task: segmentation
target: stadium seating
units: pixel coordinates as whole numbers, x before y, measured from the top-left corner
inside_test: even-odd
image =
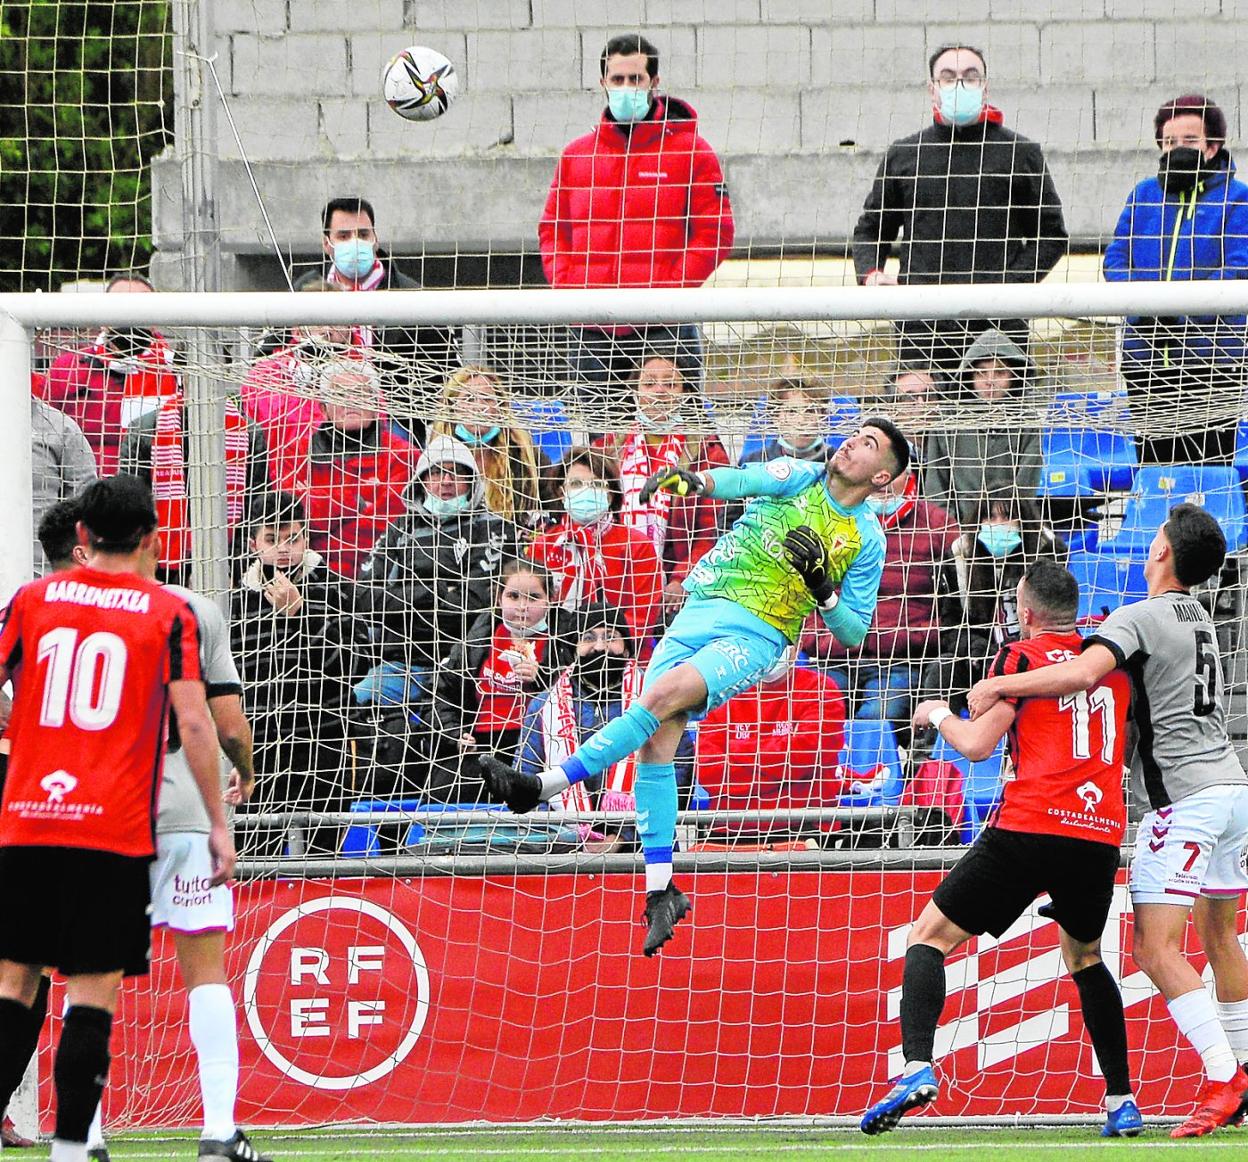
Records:
[[[1079,622],[1083,626],[1097,623],[1120,606],[1147,597],[1143,561],[1130,557],[1098,552],[1071,552],[1066,565],[1080,584]]]
[[[838,767],[838,774],[845,780],[855,780],[869,785],[871,789],[861,792],[852,792],[841,795],[837,805],[845,807],[895,807],[899,805],[904,791],[904,772],[896,736],[890,723],[880,720],[852,719],[845,723],[845,743]]]
[[[1173,505],[1187,501],[1201,505],[1217,518],[1225,534],[1230,553],[1242,551],[1248,543],[1248,512],[1239,473],[1236,468],[1190,465],[1144,466],[1139,471],[1126,505],[1120,529],[1100,541],[1100,551],[1143,559],[1157,531]]]
[[[1004,738],[988,759],[973,762],[962,755],[939,735],[931,753],[931,760],[951,763],[961,771],[963,778],[963,812],[961,834],[963,842],[970,843],[978,836],[992,811],[1000,803],[1005,749]]]
[[[513,400],[512,409],[518,425],[527,430],[531,436],[535,447],[552,463],[558,463],[574,443],[571,421],[564,404],[558,400],[528,398]]]
[[[1133,438],[1121,433],[1088,427],[1050,427],[1042,433],[1043,468],[1038,495],[1057,498],[1077,498],[1100,495],[1112,491],[1125,491],[1131,487],[1138,467],[1136,447]]]

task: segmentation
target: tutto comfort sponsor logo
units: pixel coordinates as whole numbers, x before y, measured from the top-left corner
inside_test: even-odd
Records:
[[[986,934],[967,942],[965,955],[958,954],[947,962],[947,1014],[955,1014],[939,1025],[934,1046],[936,1061],[962,1051],[975,1051],[974,1069],[983,1070],[1005,1063],[1082,1031],[1081,1018],[1071,1019],[1071,1008],[1056,989],[1067,975],[1060,952],[1056,922],[1036,914],[1042,898],[998,939]],[[1102,943],[1102,956],[1119,982],[1125,1010],[1146,1004],[1157,991],[1142,971],[1126,971],[1135,967],[1123,949],[1124,918],[1129,916],[1127,886],[1117,885],[1114,893]],[[909,924],[888,931],[887,960],[904,962]],[[895,1032],[887,1040],[888,1076],[898,1074],[905,1063]],[[888,991],[887,1018],[896,1023],[900,1013],[901,987]]]
[[[264,1056],[289,1079],[320,1090],[350,1090],[369,1085],[390,1074],[408,1056],[421,1034],[429,1013],[430,986],[425,960],[412,933],[394,915],[368,900],[330,895],[301,903],[275,920],[254,947],[244,977],[243,1002],[249,1026]]]

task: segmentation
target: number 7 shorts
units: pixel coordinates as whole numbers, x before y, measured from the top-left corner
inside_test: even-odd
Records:
[[[1133,904],[1189,904],[1200,896],[1225,897],[1248,893],[1248,784],[1227,784],[1209,787],[1185,797],[1167,807],[1151,811],[1140,821],[1130,873],[1129,886]]]

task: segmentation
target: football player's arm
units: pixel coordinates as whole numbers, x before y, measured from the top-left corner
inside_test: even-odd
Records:
[[[969,695],[968,702],[973,718],[980,718],[1002,698],[1059,697],[1084,691],[1093,687],[1118,666],[1118,657],[1106,646],[1093,642],[1077,658],[1027,671],[987,678],[976,684]]]
[[[980,717],[969,721],[954,715],[945,702],[921,702],[916,708],[913,721],[915,727],[933,726],[954,749],[974,763],[989,758],[1013,723],[1016,713],[1013,703],[1002,701],[996,703]]]
[[[842,581],[836,602],[819,610],[821,618],[839,642],[850,650],[859,646],[865,638],[874,618],[884,561],[884,542],[873,538],[865,541]]]
[[[220,787],[218,737],[206,700],[203,682],[192,679],[170,680],[168,687],[171,707],[176,717],[184,754],[206,810],[210,825],[209,842],[214,864],[211,882],[214,886],[225,883],[233,874],[236,856],[232,839],[226,822]]]
[[[795,495],[808,487],[822,472],[822,467],[813,473],[808,464],[783,458],[767,463],[756,463],[737,468],[721,466],[699,474],[704,482],[704,493],[722,500],[746,499],[758,496],[785,497]]]
[[[226,754],[233,766],[228,794],[230,803],[240,803],[248,801],[254,789],[253,739],[251,727],[243,711],[241,696],[235,693],[209,696],[208,706],[215,728],[220,749]]]

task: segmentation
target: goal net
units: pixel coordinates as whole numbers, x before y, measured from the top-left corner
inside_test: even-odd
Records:
[[[249,1124],[710,1116],[855,1116],[900,1061],[896,1022],[906,930],[941,876],[985,823],[1010,772],[1003,754],[973,765],[909,724],[918,699],[962,700],[1015,626],[1014,587],[1025,564],[1049,556],[1076,572],[1085,628],[1143,593],[1142,560],[1169,505],[1190,499],[1218,513],[1233,551],[1242,548],[1244,495],[1235,464],[1139,464],[1139,401],[1122,390],[1118,318],[1089,311],[1032,317],[1010,332],[967,317],[969,360],[949,373],[898,366],[896,321],[838,317],[865,292],[790,295],[786,320],[747,292],[736,320],[721,291],[681,301],[705,322],[682,336],[679,309],[642,294],[656,320],[613,335],[639,369],[599,384],[574,375],[569,362],[606,308],[600,295],[560,305],[539,294],[424,296],[419,310],[325,294],[206,304],[222,318],[282,319],[268,326],[166,326],[206,301],[95,299],[95,315],[128,343],[135,314],[147,310],[146,350],[105,367],[99,348],[59,342],[36,382],[47,398],[72,374],[96,375],[112,417],[94,431],[95,453],[151,480],[165,531],[162,575],[207,589],[226,608],[256,745],[257,795],[234,820],[243,864],[229,958],[244,1052],[240,1115]],[[492,752],[541,770],[630,702],[647,659],[682,598],[673,589],[740,512],[705,498],[644,505],[640,484],[664,462],[693,468],[826,456],[873,415],[896,421],[915,449],[912,472],[874,500],[889,546],[874,630],[848,655],[811,622],[798,640],[793,666],[692,727],[681,748],[678,877],[696,908],[657,961],[639,956],[640,868],[627,769],[528,817],[501,810],[482,795],[478,758]],[[950,993],[937,1045],[947,1083],[939,1113],[957,1116],[1095,1116],[1102,1094],[1053,923],[1032,909],[1000,940],[981,937],[949,961]],[[115,1126],[194,1124],[199,1096],[171,943],[158,937],[151,978],[127,987],[106,1117]],[[1130,957],[1124,871],[1105,940],[1107,962],[1122,985],[1142,1102],[1158,1113],[1180,1112],[1198,1081],[1198,1061],[1179,1046],[1162,1003]],[[1203,596],[1219,623],[1236,735],[1243,736],[1242,588],[1236,555]],[[1210,389],[1204,414],[1175,418],[1176,437],[1238,419],[1238,392]],[[916,315],[915,291],[872,292],[892,313]],[[1022,299],[968,291],[968,315]],[[479,351],[470,364],[458,349],[470,331]],[[1144,810],[1139,788],[1128,788],[1133,819]]]
[[[0,597],[52,567],[32,535],[43,514],[95,476],[133,470],[151,482],[162,526],[161,577],[205,592],[225,610],[256,746],[257,792],[234,821],[241,862],[228,960],[242,1046],[240,1125],[761,1117],[856,1118],[898,1066],[900,985],[908,925],[990,816],[1011,773],[1004,753],[970,764],[910,721],[920,699],[947,699],[955,710],[1019,623],[1014,590],[1026,564],[1053,558],[1079,579],[1082,630],[1144,594],[1147,546],[1171,505],[1190,500],[1215,513],[1228,539],[1228,566],[1198,594],[1216,620],[1233,741],[1247,738],[1242,559],[1248,535],[1243,191],[1232,172],[1239,99],[1232,62],[1248,21],[1195,0],[1143,17],[1119,4],[1034,6],[953,4],[939,26],[907,4],[356,0],[139,0],[124,4],[50,0],[0,7],[0,236],[11,258],[0,272]],[[557,761],[630,703],[690,578],[744,505],[641,493],[656,470],[821,462],[874,416],[896,422],[913,449],[910,472],[870,499],[888,543],[878,605],[863,647],[848,652],[812,620],[769,680],[691,726],[680,745],[677,877],[695,907],[658,959],[640,956],[641,863],[628,762],[534,815],[514,816],[483,796],[480,758],[498,753],[533,771]],[[1098,1118],[1103,1092],[1052,923],[1033,908],[1000,939],[975,939],[949,960],[949,995],[938,1037],[944,1117]],[[105,1112],[108,1127],[195,1126],[200,1114],[195,1062],[172,941],[156,933],[151,977],[126,985]],[[1123,867],[1103,947],[1126,1003],[1132,1067],[1146,1115],[1187,1112],[1200,1068],[1133,959]],[[407,121],[382,99],[386,62],[411,45],[446,59],[442,91],[406,92]],[[655,70],[610,72],[603,49],[617,33],[643,34],[659,52]],[[47,1127],[60,985],[39,1062],[41,1113]],[[957,153],[955,123],[984,143]],[[1143,789],[1127,786],[1133,830]]]

